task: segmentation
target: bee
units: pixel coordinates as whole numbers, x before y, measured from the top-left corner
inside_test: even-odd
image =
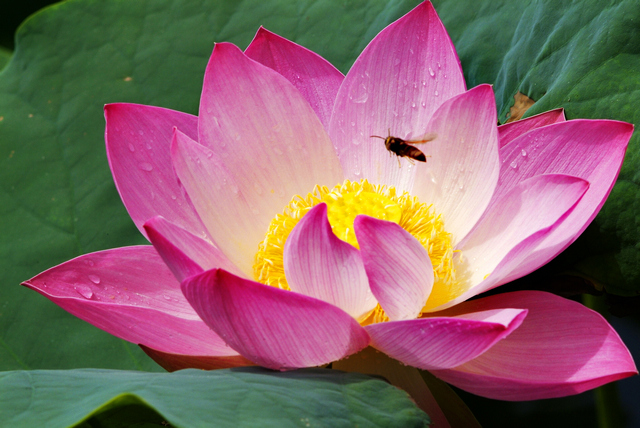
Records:
[[[390,129],[388,136],[384,137],[372,135],[371,138],[379,138],[384,140],[385,147],[391,154],[395,154],[398,158],[399,165],[400,167],[400,157],[406,157],[412,164],[414,160],[422,162],[426,162],[426,155],[412,144],[422,144],[434,140],[437,136],[434,134],[427,134],[422,139],[414,140],[404,140],[400,138],[391,136]]]

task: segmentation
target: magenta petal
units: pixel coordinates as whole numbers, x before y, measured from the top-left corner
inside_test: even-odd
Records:
[[[144,227],[150,240],[167,265],[179,282],[189,277],[214,268],[222,268],[238,275],[242,274],[215,245],[198,237],[158,216],[153,218],[145,223]]]
[[[344,77],[332,64],[317,54],[301,46],[260,27],[255,37],[245,51],[246,56],[276,71],[292,83],[309,103],[326,128],[328,124],[336,95]]]
[[[443,216],[445,229],[453,235],[454,245],[461,240],[476,223],[489,204],[497,184],[500,171],[499,149],[497,135],[495,97],[491,86],[484,84],[476,87],[447,101],[435,112],[429,124],[429,131],[434,133],[435,139],[423,147],[424,153],[431,156],[427,164],[416,165],[416,175],[412,193],[423,202],[432,203],[437,212]]]
[[[140,348],[151,358],[164,369],[170,372],[190,368],[205,370],[213,370],[254,365],[252,362],[238,354],[232,355],[215,356],[189,355],[177,354],[162,352],[140,344]]]
[[[321,203],[312,208],[298,223],[288,237],[284,249],[284,268],[288,285],[292,291],[322,300],[338,307],[358,320],[376,307],[377,302],[371,291],[360,252],[354,247],[335,236],[328,221],[326,203]]]
[[[517,138],[500,150],[503,161],[499,184],[492,203],[506,193],[520,182],[530,177],[541,174],[564,174],[579,177],[589,182],[591,186],[572,211],[537,247],[528,261],[527,265],[513,271],[508,278],[518,278],[545,264],[563,250],[576,239],[593,219],[604,203],[617,178],[629,140],[633,131],[633,125],[627,123],[607,120],[571,120],[535,129]]]
[[[346,178],[353,180],[364,178],[376,183],[396,186],[401,190],[411,190],[411,169],[399,168],[396,157],[390,157],[382,141],[369,136],[374,135],[385,137],[389,131],[392,135],[403,139],[418,138],[431,131],[426,127],[432,115],[443,102],[465,91],[465,82],[455,49],[443,25],[430,2],[423,2],[407,14],[381,31],[362,52],[348,73],[338,93],[329,128],[329,134],[336,147]]]
[[[519,120],[498,126],[498,134],[501,148],[514,139],[531,130],[537,128],[551,124],[565,121],[564,110],[560,108],[554,110],[548,111],[525,119]]]
[[[185,355],[218,356],[230,356],[238,354],[225,345],[218,335],[212,332],[194,311],[185,299],[175,278],[151,246],[140,246],[113,249],[84,255],[50,269],[22,284],[37,291],[70,313],[109,333],[128,341],[150,347],[162,352]]]
[[[505,282],[504,278],[516,265],[511,258],[518,259],[517,266],[529,266],[528,258],[535,247],[545,236],[552,232],[554,226],[569,213],[588,190],[590,184],[581,178],[557,174],[550,174],[532,177],[520,183],[498,201],[491,205],[464,241],[457,246],[469,272],[469,281],[472,286],[470,290],[449,303],[448,306],[469,298]]]
[[[248,200],[258,215],[267,217],[269,221],[285,207],[294,195],[308,193],[317,185],[333,186],[344,179],[340,164],[324,127],[310,105],[290,82],[277,72],[247,57],[234,45],[227,43],[217,43],[206,69],[200,105],[198,128],[199,142],[208,147],[221,159],[232,174],[240,191]],[[220,239],[214,240],[221,245]]]
[[[300,294],[271,287],[237,277],[222,270],[211,270],[182,282],[182,289],[187,299],[209,326],[222,337],[231,347],[250,360],[265,367],[282,370],[321,365],[343,358],[368,346],[369,337],[365,330],[350,316],[340,309],[322,301]]]
[[[147,236],[142,224],[152,217],[159,215],[199,236],[207,236],[204,227],[185,199],[180,189],[172,167],[169,148],[171,143],[174,126],[196,139],[197,133],[197,117],[168,109],[132,104],[119,103],[105,105],[106,130],[105,136],[108,159],[118,191],[132,219],[142,234]]]
[[[528,309],[528,315],[520,327],[503,340],[475,359],[452,369],[432,372],[438,377],[464,390],[489,398],[513,401],[544,399],[576,394],[612,381],[624,378],[638,373],[631,355],[617,334],[602,316],[578,303],[548,293],[536,291],[521,291],[496,295],[463,303],[441,313],[445,315],[451,315],[509,307],[519,307]]]
[[[445,369],[458,366],[482,354],[517,329],[525,318],[527,311],[520,309],[502,309],[468,313],[455,317],[437,317],[373,324],[365,327],[371,338],[371,346],[404,363],[425,370]]]
[[[434,280],[433,268],[428,253],[416,239],[402,228],[398,224],[361,215],[356,217],[354,227],[372,292],[384,310],[386,315],[392,320],[403,320],[415,318],[424,306],[431,292]]]

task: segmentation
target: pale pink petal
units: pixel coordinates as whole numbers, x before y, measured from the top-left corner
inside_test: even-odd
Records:
[[[213,356],[232,356],[238,354],[225,345],[221,338],[209,329],[193,310],[182,294],[179,284],[152,246],[118,248],[84,255],[52,268],[23,283],[26,286],[37,291],[70,313],[113,335],[128,341],[150,347],[162,352],[186,355]]]
[[[385,137],[389,134],[404,139],[418,138],[431,131],[427,126],[432,115],[444,101],[465,91],[465,82],[455,49],[443,25],[430,2],[423,2],[406,15],[390,25],[377,35],[357,59],[347,75],[338,93],[329,128],[329,134],[336,147],[346,178],[353,180],[364,178],[376,183],[396,186],[401,190],[411,190],[413,172],[403,159],[404,168],[399,168],[397,159],[387,152],[382,140],[370,137],[374,135]]]
[[[255,37],[245,51],[246,56],[276,71],[292,83],[309,103],[325,127],[327,127],[337,92],[344,77],[332,64],[317,54],[301,46],[260,27]]]
[[[362,215],[358,215],[354,223],[355,231],[372,292],[384,310],[386,315],[392,320],[403,320],[415,318],[424,306],[431,292],[434,280],[433,268],[428,253],[416,239],[397,224]]]
[[[200,238],[158,216],[153,218],[145,223],[144,227],[150,240],[176,278],[180,282],[189,277],[214,268],[222,268],[237,275],[241,275],[240,271],[228,259],[217,247],[210,242]]]
[[[159,351],[141,344],[140,348],[151,358],[164,369],[170,372],[190,368],[205,370],[213,370],[254,365],[253,363],[240,355],[222,356],[209,356],[174,354]]]
[[[338,307],[346,312],[354,318],[359,319],[375,308],[377,302],[371,291],[360,252],[354,247],[338,238],[333,232],[327,217],[327,208],[324,202],[313,207],[298,223],[288,237],[284,249],[284,268],[288,285],[292,291],[322,300]]]
[[[371,346],[404,363],[418,368],[428,370],[452,368],[471,360],[485,352],[520,326],[527,313],[524,309],[501,309],[468,313],[455,317],[434,317],[373,324],[365,327],[371,338]]]
[[[125,205],[132,219],[142,234],[146,236],[143,226],[144,222],[150,218],[159,215],[201,237],[206,237],[205,228],[184,198],[174,173],[169,152],[174,127],[178,127],[181,131],[194,138],[197,136],[197,117],[172,110],[141,105],[120,103],[106,105],[104,109],[106,121],[105,138],[108,158],[116,186]]]
[[[501,148],[514,139],[531,130],[537,128],[551,124],[565,121],[564,109],[559,108],[536,115],[525,119],[519,120],[498,126],[498,134]]]
[[[543,230],[547,234],[553,231],[552,227],[572,209],[589,188],[589,183],[581,178],[557,174],[546,174],[528,178],[514,187],[498,201],[490,207],[467,238],[456,248],[461,251],[456,265],[468,272],[468,282],[473,286],[470,290],[446,306],[450,306],[487,290],[502,283],[501,278],[510,271],[496,268],[515,247],[527,238]],[[527,254],[519,253],[519,260],[525,263]],[[535,239],[539,242],[544,238],[544,234],[538,234]],[[530,243],[527,247],[529,251],[534,250]]]
[[[593,219],[602,206],[615,182],[623,160],[627,145],[633,131],[633,125],[622,122],[603,120],[573,120],[546,126],[531,131],[512,141],[500,151],[503,162],[499,184],[492,203],[524,179],[538,174],[551,173],[571,175],[587,180],[590,184],[589,189],[570,214],[538,245],[529,258],[528,265],[519,267],[509,275],[510,279],[521,277],[542,266],[562,251],[577,238]]]
[[[209,149],[199,144],[180,132],[176,132],[171,150],[175,171],[191,202],[208,230],[210,235],[224,255],[248,277],[253,275],[253,260],[259,244],[263,239],[271,218],[259,214],[258,208],[251,204],[225,163]]]
[[[317,184],[331,187],[343,181],[342,170],[330,140],[321,122],[309,104],[292,84],[276,71],[248,58],[234,45],[227,43],[218,43],[215,47],[206,70],[200,104],[200,113],[198,126],[199,142],[208,147],[223,161],[228,171],[232,173],[238,187],[252,208],[254,217],[269,221],[284,208],[294,195],[307,195]]]
[[[311,297],[242,279],[221,270],[211,270],[182,282],[182,289],[187,299],[209,326],[222,337],[231,347],[256,364],[269,368],[282,370],[322,365],[359,351],[368,345],[369,337],[366,332],[353,318],[337,307]]]
[[[480,85],[444,103],[435,113],[429,125],[429,130],[437,137],[420,149],[426,154],[431,156],[426,164],[416,165],[415,182],[412,193],[425,203],[433,204],[435,210],[443,216],[445,229],[453,235],[454,245],[462,239],[476,223],[488,205],[497,183],[500,169],[497,134],[495,100],[491,85]]]
[[[453,369],[433,371],[436,376],[464,390],[489,398],[512,401],[545,399],[575,394],[638,373],[630,353],[617,334],[602,316],[578,303],[548,293],[536,291],[520,291],[501,294],[462,303],[442,313],[444,315],[452,315],[510,307],[526,308],[529,312],[521,326],[506,338],[475,359]]]

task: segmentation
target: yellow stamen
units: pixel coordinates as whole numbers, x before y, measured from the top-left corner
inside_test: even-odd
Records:
[[[425,313],[465,292],[465,281],[457,279],[456,270],[454,266],[454,253],[451,242],[451,235],[445,231],[442,216],[436,213],[432,206],[423,203],[406,192],[398,195],[395,188],[379,185],[372,185],[367,181],[353,182],[347,181],[330,189],[325,186],[316,186],[312,192],[303,197],[296,195],[281,214],[276,215],[270,225],[264,240],[259,246],[254,265],[254,276],[258,282],[284,289],[289,289],[284,273],[283,260],[283,249],[289,234],[301,218],[313,207],[323,201],[327,204],[328,218],[334,232],[339,238],[357,247],[357,242],[352,223],[357,215],[362,214],[397,223],[417,239],[427,251],[433,265],[435,279],[432,292],[423,309]],[[360,322],[364,325],[389,320],[379,306]]]

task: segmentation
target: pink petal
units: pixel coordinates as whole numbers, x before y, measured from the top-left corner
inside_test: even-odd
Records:
[[[340,309],[322,301],[296,293],[275,288],[239,278],[222,270],[211,270],[182,282],[182,289],[187,299],[210,327],[220,335],[231,347],[250,360],[265,367],[282,370],[326,364],[356,352],[368,345],[369,337],[363,328],[351,317]]]
[[[489,398],[512,401],[544,399],[576,394],[612,381],[624,378],[638,373],[631,356],[617,334],[599,314],[575,302],[548,293],[536,291],[521,291],[496,295],[463,303],[442,313],[444,316],[509,307],[520,307],[528,309],[528,314],[522,325],[505,339],[475,359],[453,369],[433,371],[436,376],[464,390]]]
[[[438,107],[449,98],[464,92],[465,84],[458,57],[448,35],[430,2],[423,2],[406,15],[390,25],[377,35],[358,58],[347,75],[338,93],[329,128],[329,134],[336,147],[346,178],[353,180],[364,178],[376,183],[396,186],[401,190],[411,190],[412,172],[406,165],[401,169],[395,156],[390,156],[381,140],[369,137],[375,135],[386,137],[389,131],[393,136],[405,139],[418,138],[431,131],[427,126],[429,120]]]
[[[166,370],[170,372],[190,368],[194,368],[204,370],[213,370],[237,367],[250,366],[254,363],[239,355],[223,356],[199,356],[176,354],[162,352],[140,344],[141,349],[158,364]]]
[[[488,205],[497,183],[500,169],[497,134],[495,100],[491,85],[480,85],[444,103],[435,113],[427,129],[438,137],[424,147],[424,153],[431,156],[426,164],[416,165],[416,174],[414,187],[412,193],[425,203],[433,203],[435,210],[443,216],[446,230],[453,235],[454,245],[462,239],[476,223]]]
[[[316,184],[331,186],[343,182],[342,170],[332,145],[321,122],[309,104],[295,87],[284,77],[275,71],[246,57],[235,45],[220,42],[215,48],[206,70],[200,106],[198,130],[200,143],[212,149],[233,175],[240,191],[257,212],[254,216],[270,219],[276,214],[281,212],[294,195],[304,195],[312,191]]]
[[[144,345],[162,352],[186,355],[217,356],[232,356],[238,354],[225,345],[223,341],[204,324],[185,299],[180,290],[179,284],[151,246],[139,246],[113,249],[84,255],[50,269],[22,284],[37,291],[70,313],[113,335],[128,341]]]
[[[276,71],[283,76],[296,87],[311,106],[324,126],[327,127],[337,92],[344,77],[333,65],[317,54],[303,47],[260,27],[255,37],[245,51],[246,56]]]
[[[189,277],[213,268],[222,268],[237,274],[241,273],[216,246],[209,242],[198,237],[158,216],[153,218],[145,223],[144,227],[150,240],[176,278],[180,282]]]
[[[386,315],[392,320],[402,320],[415,318],[424,306],[431,292],[434,280],[433,268],[428,253],[416,239],[397,224],[362,215],[358,215],[355,220],[354,225],[357,238],[372,292],[384,310]]]
[[[371,338],[371,346],[404,363],[425,370],[452,368],[471,360],[485,352],[520,326],[527,313],[524,309],[501,309],[468,313],[455,317],[434,317],[374,324],[365,327]]]
[[[118,191],[132,219],[142,234],[147,236],[142,224],[150,218],[159,215],[199,236],[207,236],[204,227],[183,196],[172,168],[169,150],[174,127],[179,127],[181,131],[195,138],[197,134],[197,117],[167,109],[140,105],[119,103],[105,105],[106,130],[105,136],[108,159]]]
[[[253,275],[253,260],[259,244],[263,239],[271,218],[257,215],[258,208],[250,203],[224,162],[209,149],[199,144],[180,132],[176,132],[171,150],[175,171],[191,202],[208,230],[213,242],[217,243],[223,254],[248,277]]]
[[[501,148],[519,136],[533,129],[551,124],[565,121],[564,110],[561,108],[549,111],[525,119],[519,120],[498,126],[498,133]]]
[[[461,250],[460,263],[469,274],[468,282],[473,285],[471,289],[451,302],[447,306],[455,304],[503,283],[504,276],[514,267],[513,263],[499,266],[508,257],[516,257],[510,252],[526,239],[535,234],[535,240],[529,243],[517,253],[519,262],[527,264],[527,259],[537,244],[552,231],[552,227],[575,206],[589,188],[589,183],[577,177],[555,174],[532,177],[520,183],[490,207],[471,233],[457,248]]]
[[[532,254],[526,266],[521,266],[509,275],[508,280],[518,278],[527,274],[548,262],[576,239],[593,219],[603,204],[614,184],[620,169],[629,139],[633,131],[633,126],[628,123],[604,120],[573,120],[547,126],[533,130],[514,140],[500,151],[503,161],[499,185],[494,196],[495,201],[524,179],[538,174],[551,173],[571,175],[587,180],[590,184],[589,189],[570,214],[540,243]]]
[[[297,224],[288,237],[284,249],[284,268],[288,284],[292,291],[322,300],[338,307],[346,312],[354,318],[359,319],[375,308],[377,302],[371,291],[360,252],[354,247],[335,236],[327,217],[327,208],[324,202],[313,207]]]

